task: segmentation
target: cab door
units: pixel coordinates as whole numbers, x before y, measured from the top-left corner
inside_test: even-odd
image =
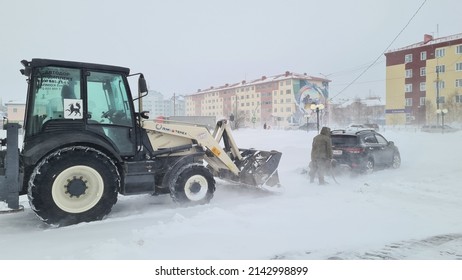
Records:
[[[132,156],[135,152],[135,143],[133,111],[132,103],[129,98],[127,90],[125,86],[124,78],[121,74],[87,71],[86,76],[87,110],[87,121],[88,129],[101,134],[109,139],[118,150],[121,156]]]

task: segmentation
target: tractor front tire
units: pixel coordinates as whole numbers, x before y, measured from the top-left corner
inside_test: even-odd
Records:
[[[189,163],[178,169],[177,173],[172,176],[172,180],[170,183],[170,193],[173,200],[178,203],[190,205],[198,205],[207,203],[212,199],[215,189],[215,181],[213,176],[207,168],[197,163]]]
[[[34,212],[46,223],[58,226],[63,226],[85,222],[89,222],[103,219],[111,210],[117,200],[117,196],[120,185],[120,176],[114,162],[108,156],[93,148],[81,146],[76,146],[61,149],[47,156],[37,164],[30,178],[28,192],[29,202]]]

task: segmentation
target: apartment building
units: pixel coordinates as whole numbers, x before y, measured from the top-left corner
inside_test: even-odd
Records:
[[[385,54],[386,58],[386,125],[400,125],[405,124],[420,125],[439,122],[441,111],[446,112],[446,120],[462,121],[462,33],[454,35],[435,39],[430,35],[425,35],[423,41],[400,49],[390,51]]]
[[[264,76],[257,79],[230,84],[217,87],[211,87],[205,90],[199,90],[195,93],[185,96],[186,102],[186,116],[214,116],[218,119],[223,118],[233,118],[238,119],[246,126],[252,126],[265,124],[276,127],[284,127],[294,124],[303,124],[308,119],[314,120],[313,116],[314,112],[310,108],[311,104],[325,104],[328,97],[328,87],[330,80],[322,78],[310,76],[305,73],[299,74],[287,71],[283,74],[268,77]]]
[[[185,116],[185,105],[184,96],[174,95],[170,98],[165,99],[164,95],[159,92],[150,90],[147,96],[142,99],[143,110],[148,111],[150,118],[164,117],[177,116]]]

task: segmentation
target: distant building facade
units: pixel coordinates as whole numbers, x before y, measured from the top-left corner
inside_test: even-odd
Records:
[[[363,124],[372,123],[380,125],[385,125],[385,102],[381,98],[377,97],[370,97],[362,99],[358,98],[344,101],[336,104],[331,104],[331,109],[334,113],[331,116],[331,120],[330,120],[333,125],[343,126],[347,126],[351,124]]]
[[[165,99],[163,94],[159,92],[155,91],[149,91],[147,96],[142,99],[142,105],[144,111],[149,111],[150,118],[155,118],[161,116],[165,117],[174,116],[185,116],[185,100],[183,96],[174,95],[172,98]]]
[[[174,94],[170,99],[164,100],[164,108],[165,116],[186,116],[185,99],[183,95],[178,95]]]
[[[269,77],[263,76],[258,79],[229,84],[204,90],[199,90],[195,93],[185,96],[186,104],[186,116],[215,116],[217,119],[224,118],[228,119],[233,118],[237,119],[241,118],[246,126],[267,124],[267,125],[283,127],[292,124],[301,124],[306,122],[306,119],[312,119],[315,113],[309,108],[313,104],[322,104],[326,105],[329,94],[328,88],[330,80],[322,78],[310,76],[306,74],[297,74],[288,71],[282,74]]]
[[[25,115],[26,103],[24,102],[8,101],[10,102],[5,103],[7,114],[8,122],[17,123],[23,124]]]
[[[405,124],[422,125],[428,123],[436,123],[439,118],[437,109],[448,109],[446,120],[462,121],[462,34],[454,35],[435,39],[429,35],[425,35],[423,41],[409,46],[387,52],[386,57],[386,125],[396,125]]]
[[[162,93],[155,91],[151,91],[150,89],[147,96],[142,98],[142,102],[143,110],[145,111],[149,111],[149,114],[150,118],[154,118],[159,116],[163,116],[165,115],[164,104],[164,98]]]

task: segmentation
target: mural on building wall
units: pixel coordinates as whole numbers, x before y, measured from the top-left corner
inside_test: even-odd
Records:
[[[290,122],[300,124],[305,122],[308,117],[309,122],[315,122],[316,112],[310,108],[312,104],[324,104],[326,107],[326,101],[328,97],[328,84],[324,82],[322,86],[314,84],[304,80],[300,80],[300,85],[294,85],[294,94],[296,105],[297,111],[289,118],[291,118]],[[323,110],[322,114],[325,114],[325,110]],[[297,90],[298,86],[300,88]]]

